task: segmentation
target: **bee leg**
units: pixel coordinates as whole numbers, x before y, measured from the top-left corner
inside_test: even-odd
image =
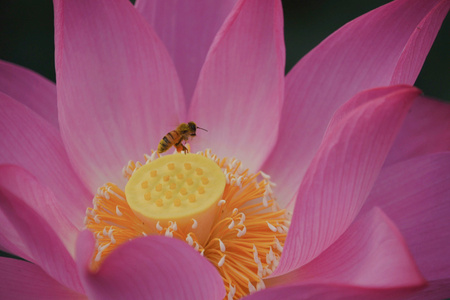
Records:
[[[182,151],[185,151],[183,152],[187,153],[189,152],[187,148],[181,143],[181,141],[177,144],[175,144],[175,146],[177,150],[178,154],[179,153]]]

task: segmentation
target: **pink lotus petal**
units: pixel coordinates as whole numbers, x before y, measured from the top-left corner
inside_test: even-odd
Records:
[[[266,285],[326,284],[345,285],[374,288],[397,288],[425,286],[426,282],[420,273],[401,234],[392,221],[379,209],[375,208],[351,225],[348,229],[338,240],[311,262],[296,270],[282,276],[269,279]]]
[[[383,88],[374,91],[370,90],[357,95],[337,111],[330,123],[322,143],[300,187],[295,205],[294,213],[279,266],[274,273],[278,275],[300,267],[315,258],[341,235],[355,218],[369,193],[397,133],[413,101],[421,92],[415,88],[403,86],[385,88],[386,93],[381,97],[380,92]],[[371,99],[366,96],[372,94],[379,96]]]
[[[280,113],[283,102],[284,74],[284,65],[285,53],[282,29],[283,23],[281,6],[279,1],[266,1],[252,0],[238,2],[220,30],[213,43],[207,57],[199,79],[191,106],[190,116],[200,126],[208,129],[207,138],[199,138],[193,143],[196,149],[210,148],[220,157],[236,157],[245,162],[245,166],[253,170],[258,169],[267,156],[273,146],[276,139]]]
[[[27,106],[37,113],[51,124],[57,128],[59,128],[56,101],[56,88],[55,84],[40,75],[20,66],[0,60],[0,92],[5,94]]]
[[[418,289],[407,288],[401,289],[385,289],[363,288],[351,286],[324,284],[312,284],[310,285],[304,285],[290,286],[266,289],[244,298],[246,300],[277,300],[281,299],[286,300],[314,300],[318,299],[323,300],[344,300],[353,299],[376,300],[403,300],[410,295],[414,294]],[[429,300],[428,298],[423,298]]]
[[[0,222],[1,226],[0,231],[0,250],[9,253],[13,253],[17,256],[29,261],[34,261],[33,254],[28,248],[25,242],[22,237],[15,228],[13,223],[9,220],[7,215],[0,208]],[[0,195],[0,201],[4,201],[3,200],[4,195]]]
[[[445,0],[441,0],[433,7],[415,28],[403,50],[399,58],[391,80],[391,84],[413,84],[418,76],[422,66],[440,28],[450,8],[450,2]]]
[[[206,55],[215,35],[219,29],[226,17],[230,12],[236,0],[224,0],[218,1],[202,0],[190,1],[168,0],[163,1],[151,0],[138,0],[136,3],[136,8],[144,17],[165,44],[177,70],[183,89],[188,107],[197,82],[200,71],[205,59]]]
[[[192,248],[182,241],[161,236],[150,236],[133,240],[120,246],[109,255],[96,273],[89,270],[90,263],[95,243],[91,232],[85,231],[81,233],[77,246],[77,261],[79,272],[82,277],[89,298],[97,299],[212,299],[222,300],[225,295],[225,291],[222,279],[217,271],[211,263],[202,257]]]
[[[67,1],[55,0],[55,28],[57,91],[61,133],[67,150],[75,169],[92,192],[106,182],[124,183],[121,170],[131,160],[141,160],[144,154],[156,148],[162,137],[184,119],[185,110],[181,87],[174,67],[162,43],[144,19],[135,9],[129,1],[83,1],[73,0]]]
[[[77,274],[75,262],[55,232],[51,225],[28,204],[21,199],[2,187],[0,191],[1,197],[0,208],[13,226],[29,251],[33,256],[32,262],[38,265],[48,274],[60,283],[78,292],[84,292]]]
[[[450,278],[450,260],[448,259],[450,251],[450,200],[450,152],[446,152],[418,157],[413,159],[396,164],[382,170],[363,209],[365,211],[374,206],[380,206],[399,228],[408,244],[421,270],[427,279]]]
[[[412,85],[428,51],[429,45],[436,35],[450,2],[443,0],[402,0],[389,3],[360,17],[344,26],[329,37],[307,55],[300,60],[286,78],[286,98],[282,114],[277,145],[284,145],[276,148],[262,168],[262,170],[271,175],[275,183],[283,183],[283,190],[277,191],[278,197],[291,200],[296,192],[303,177],[321,142],[329,120],[338,107],[357,93],[363,90],[379,86],[390,85],[394,82],[400,82]],[[426,40],[427,44],[418,49],[414,48],[420,40]],[[397,80],[400,76],[403,81]],[[296,164],[291,163],[295,160]]]
[[[90,204],[92,198],[73,170],[66,153],[58,130],[24,105],[15,101],[5,94],[0,93],[0,131],[1,135],[0,144],[0,164],[13,164],[21,166],[35,176],[41,184],[51,189],[58,201],[59,209],[78,229],[84,226],[83,220],[86,207]]]
[[[427,287],[415,293],[411,296],[405,299],[412,300],[424,300],[422,299],[431,300],[437,300],[448,299],[450,292],[450,278],[443,279],[435,280],[429,282]]]
[[[421,155],[450,150],[450,107],[449,103],[441,102],[425,97],[418,97],[411,108],[386,160],[385,165],[391,165],[397,162],[415,157]]]
[[[87,299],[84,295],[77,293],[62,285],[49,276],[40,268],[36,265],[25,261],[2,257],[0,257],[0,290],[3,299],[39,299],[54,300],[65,299],[69,300],[82,299]]]
[[[18,198],[30,207],[49,224],[51,225],[58,236],[63,242],[69,252],[74,251],[76,238],[78,231],[60,211],[59,206],[55,197],[51,190],[43,186],[29,173],[25,170],[19,167],[10,165],[0,165],[0,189],[8,194],[13,196],[13,199]],[[13,240],[21,239],[20,235]],[[2,228],[1,231],[7,230],[6,228]]]

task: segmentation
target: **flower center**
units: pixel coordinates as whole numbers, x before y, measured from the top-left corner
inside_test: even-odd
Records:
[[[285,210],[279,208],[273,194],[269,176],[261,172],[254,174],[243,168],[237,159],[219,159],[208,150],[197,154],[177,154],[162,156],[155,152],[150,156],[145,156],[146,164],[131,161],[124,169],[124,176],[129,180],[124,191],[110,182],[99,188],[93,200],[93,208],[87,208],[85,224],[96,236],[96,252],[91,266],[94,270],[99,267],[103,260],[119,245],[131,239],[154,234],[163,235],[184,240],[217,268],[224,282],[227,293],[227,299],[238,299],[254,291],[264,288],[263,278],[271,274],[278,264],[290,222]]]
[[[195,154],[175,154],[162,157],[143,166],[134,172],[126,185],[125,193],[128,204],[134,213],[144,224],[146,233],[159,234],[159,227],[169,227],[171,222],[179,228],[189,228],[191,232],[195,234],[200,242],[204,243],[209,234],[216,212],[220,208],[216,205],[222,197],[226,182],[224,174],[218,165],[211,160],[203,156]],[[197,228],[190,228],[195,223]]]

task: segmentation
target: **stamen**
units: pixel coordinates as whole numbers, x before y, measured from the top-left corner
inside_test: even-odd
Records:
[[[116,247],[134,238],[156,234],[183,240],[216,266],[222,277],[227,293],[226,299],[238,299],[258,290],[265,288],[263,278],[272,274],[279,263],[290,222],[290,214],[279,208],[271,187],[275,185],[267,174],[260,172],[253,174],[236,159],[220,159],[208,150],[197,154],[187,153],[161,156],[154,150],[151,155],[144,155],[145,164],[130,161],[123,171],[124,175],[128,180],[126,194],[114,184],[109,183],[99,188],[93,200],[93,207],[86,210],[85,224],[95,235],[97,243],[91,268],[95,270]],[[211,198],[216,199],[212,201],[211,210],[206,209],[196,214],[179,214],[187,212],[187,207],[198,205]],[[215,166],[214,174],[220,174],[224,186],[217,188],[214,177],[210,172],[211,166]],[[207,167],[199,163],[199,157],[208,161]],[[131,181],[134,193],[129,194],[128,187]],[[154,213],[153,219],[149,218]]]
[[[242,230],[239,230],[238,228],[238,232],[237,237],[241,237],[244,236],[247,230],[245,225],[244,225]]]
[[[267,220],[266,222],[270,230],[274,232],[277,232],[277,229],[274,225],[270,224]]]
[[[225,262],[226,255],[223,255],[219,262],[218,263],[218,267],[222,267]]]
[[[162,231],[163,229],[162,225],[161,227],[159,220],[156,224],[156,228],[158,231]]]
[[[196,229],[198,226],[198,222],[194,219],[192,219],[193,222],[192,229]]]
[[[229,224],[228,229],[232,229],[235,225],[234,220],[231,220],[230,225]]]
[[[116,209],[116,214],[120,217],[123,215],[119,209],[119,207],[117,204]]]
[[[225,252],[226,250],[226,248],[223,242],[221,241],[223,240],[218,239],[220,246],[220,250],[221,252]]]

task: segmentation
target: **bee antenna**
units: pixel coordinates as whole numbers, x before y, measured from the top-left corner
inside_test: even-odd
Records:
[[[205,129],[197,126],[197,129],[200,129],[206,131],[207,132],[209,131]]]

